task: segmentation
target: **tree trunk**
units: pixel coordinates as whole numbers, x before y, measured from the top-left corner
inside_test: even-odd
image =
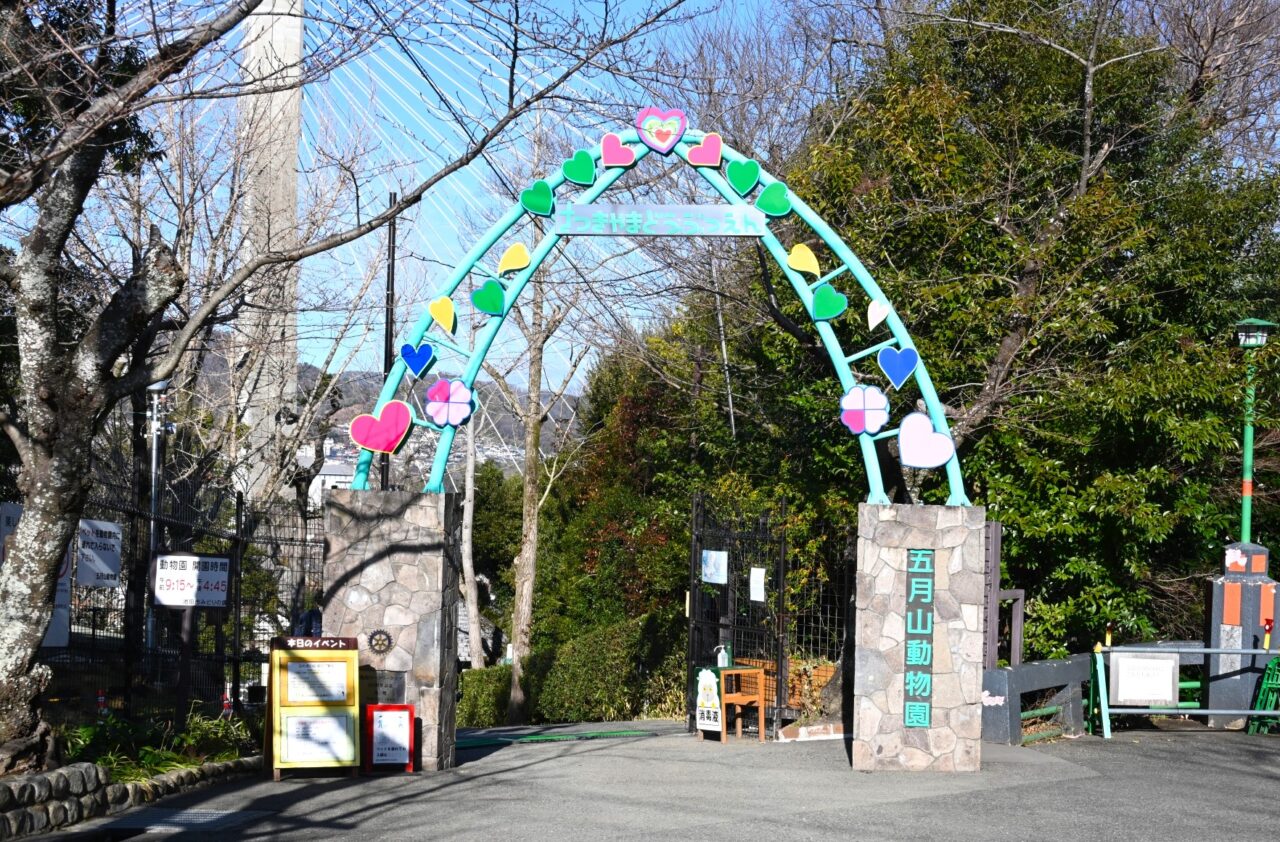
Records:
[[[74,534],[83,502],[82,478],[88,474],[88,457],[82,456],[69,465],[68,460],[42,455],[36,464],[27,466],[24,476],[27,485],[23,501],[24,510],[0,573],[0,774],[25,769],[38,769],[44,766],[45,754],[51,745],[48,727],[41,720],[36,698],[45,689],[51,674],[47,666],[35,664],[38,650],[51,617],[56,585],[68,545]]]
[[[525,697],[521,682],[523,674],[523,659],[530,654],[534,586],[536,575],[536,558],[538,546],[539,495],[538,478],[539,464],[538,447],[542,421],[536,420],[526,427],[525,444],[525,473],[523,486],[522,513],[523,520],[521,550],[516,560],[515,581],[515,600],[512,625],[512,644],[513,648],[511,690],[507,715],[507,724],[522,724],[526,720]]]
[[[515,599],[512,624],[512,676],[507,718],[508,724],[522,724],[527,716],[525,695],[522,687],[523,659],[530,654],[532,623],[532,613],[539,531],[541,454],[540,441],[544,413],[541,397],[543,354],[548,337],[543,332],[541,284],[536,282],[531,307],[532,335],[541,337],[541,341],[530,343],[528,390],[524,415],[524,469],[522,495],[522,532],[521,549],[516,561],[515,580]]]

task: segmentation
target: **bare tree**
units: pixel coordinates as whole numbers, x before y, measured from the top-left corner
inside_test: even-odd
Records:
[[[419,201],[435,184],[473,161],[533,106],[555,96],[564,83],[586,69],[624,70],[645,59],[636,40],[654,30],[682,1],[668,0],[621,21],[607,10],[601,17],[525,14],[519,19],[520,45],[506,61],[542,61],[550,70],[486,112],[466,115],[470,141],[385,211],[350,226],[341,220],[295,245],[240,255],[195,301],[179,305],[189,281],[164,228],[154,223],[136,238],[135,257],[126,275],[106,278],[72,324],[58,318],[71,259],[68,250],[98,185],[113,165],[129,170],[154,153],[148,132],[154,107],[167,102],[235,97],[246,89],[234,63],[237,47],[228,39],[261,4],[261,0],[238,0],[211,7],[170,6],[134,20],[118,21],[114,3],[74,5],[83,15],[45,21],[45,6],[13,3],[0,13],[0,107],[19,124],[0,154],[0,206],[22,233],[16,253],[0,270],[18,322],[20,381],[12,404],[0,409],[0,423],[21,457],[24,514],[0,572],[0,770],[39,763],[49,737],[34,702],[48,680],[48,669],[37,665],[35,653],[49,619],[59,559],[74,530],[89,489],[91,443],[101,422],[117,403],[178,371],[192,343],[231,305],[246,284],[277,267],[286,267],[362,238]],[[432,23],[414,4],[394,16],[368,20],[368,7],[356,3],[315,54],[303,57],[306,70],[298,85],[366,48],[373,41]],[[511,5],[472,4],[462,25],[486,27],[512,21]]]

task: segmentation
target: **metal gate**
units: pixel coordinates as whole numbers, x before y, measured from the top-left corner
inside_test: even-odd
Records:
[[[687,725],[693,730],[696,696],[693,690],[695,672],[699,667],[716,664],[715,646],[731,645],[735,664],[763,667],[765,674],[766,713],[776,731],[786,711],[787,686],[777,678],[788,675],[787,619],[784,607],[786,574],[786,535],[780,524],[785,520],[785,510],[749,519],[738,515],[723,520],[709,510],[703,498],[695,496],[692,512],[692,533],[689,590],[689,613],[687,700]],[[704,579],[704,553],[723,554],[723,566],[715,563],[719,558],[712,556],[712,567],[723,571],[723,584],[714,573]],[[752,598],[752,570],[757,570],[757,584],[763,575],[763,601]]]

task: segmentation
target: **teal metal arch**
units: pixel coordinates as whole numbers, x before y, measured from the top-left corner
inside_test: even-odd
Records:
[[[809,314],[813,313],[814,289],[850,273],[870,302],[880,302],[888,308],[885,322],[892,338],[846,354],[832,326],[825,320],[812,321],[846,393],[858,383],[851,365],[886,348],[915,349],[911,336],[890,302],[865,267],[843,240],[804,202],[788,190],[792,212],[811,228],[842,263],[835,269],[813,283],[788,266],[788,251],[768,228],[759,239],[781,269]],[[468,362],[460,380],[471,389],[496,338],[522,291],[563,235],[551,231],[531,251],[529,264],[506,281],[502,315],[490,316],[476,337],[473,351],[433,335],[430,343],[462,355]],[[502,216],[462,259],[436,294],[452,297],[468,276],[478,270],[493,280],[502,281],[479,262],[528,211],[518,202]],[[858,438],[868,482],[868,504],[888,504],[874,442],[899,434],[896,427],[874,435],[863,432]],[[438,431],[440,437],[424,492],[442,493],[447,464],[457,427],[437,425],[428,419],[414,418],[413,425]],[[935,431],[950,435],[945,413],[922,357],[913,373]],[[591,205],[630,169],[607,167],[571,204]],[[716,167],[693,167],[721,197],[731,204],[752,206],[752,202],[737,194]],[[403,357],[397,357],[384,383],[373,411],[375,415],[396,395],[409,369]],[[947,505],[970,506],[964,490],[963,477],[957,453],[945,463],[949,492]],[[365,491],[374,453],[363,449],[358,460],[351,488]],[[435,322],[429,310],[412,327],[404,342],[418,348]],[[650,153],[635,129],[616,133],[635,153],[634,165]],[[702,141],[707,134],[689,129],[672,151],[687,163],[689,149]],[[721,152],[725,162],[750,160],[724,143]],[[567,181],[562,170],[544,180],[554,191]],[[779,181],[761,167],[759,181],[762,190]],[[599,144],[588,151],[597,165],[602,154]]]

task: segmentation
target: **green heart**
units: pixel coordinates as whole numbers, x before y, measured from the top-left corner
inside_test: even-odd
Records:
[[[548,183],[543,180],[538,180],[528,189],[521,192],[520,197],[521,204],[531,213],[544,216],[550,216],[554,208],[554,194]]]
[[[730,184],[739,195],[744,196],[751,191],[758,182],[760,169],[759,164],[753,160],[742,160],[740,161],[731,161],[728,165],[726,171],[727,178]]]
[[[816,288],[813,295],[813,320],[829,320],[837,317],[847,309],[848,300],[846,296],[838,292],[829,284],[824,283]],[[772,186],[782,186],[776,184]]]
[[[471,295],[472,303],[478,311],[488,314],[498,316],[503,315],[505,300],[505,291],[501,284],[493,280],[487,280],[480,289],[473,291]]]
[[[571,159],[565,160],[562,166],[562,171],[566,179],[574,183],[585,186],[593,185],[596,176],[595,163],[590,153],[585,150],[577,150]]]
[[[775,182],[767,187],[758,197],[755,203],[757,208],[772,217],[781,217],[791,212],[791,204],[786,185],[780,182]]]

